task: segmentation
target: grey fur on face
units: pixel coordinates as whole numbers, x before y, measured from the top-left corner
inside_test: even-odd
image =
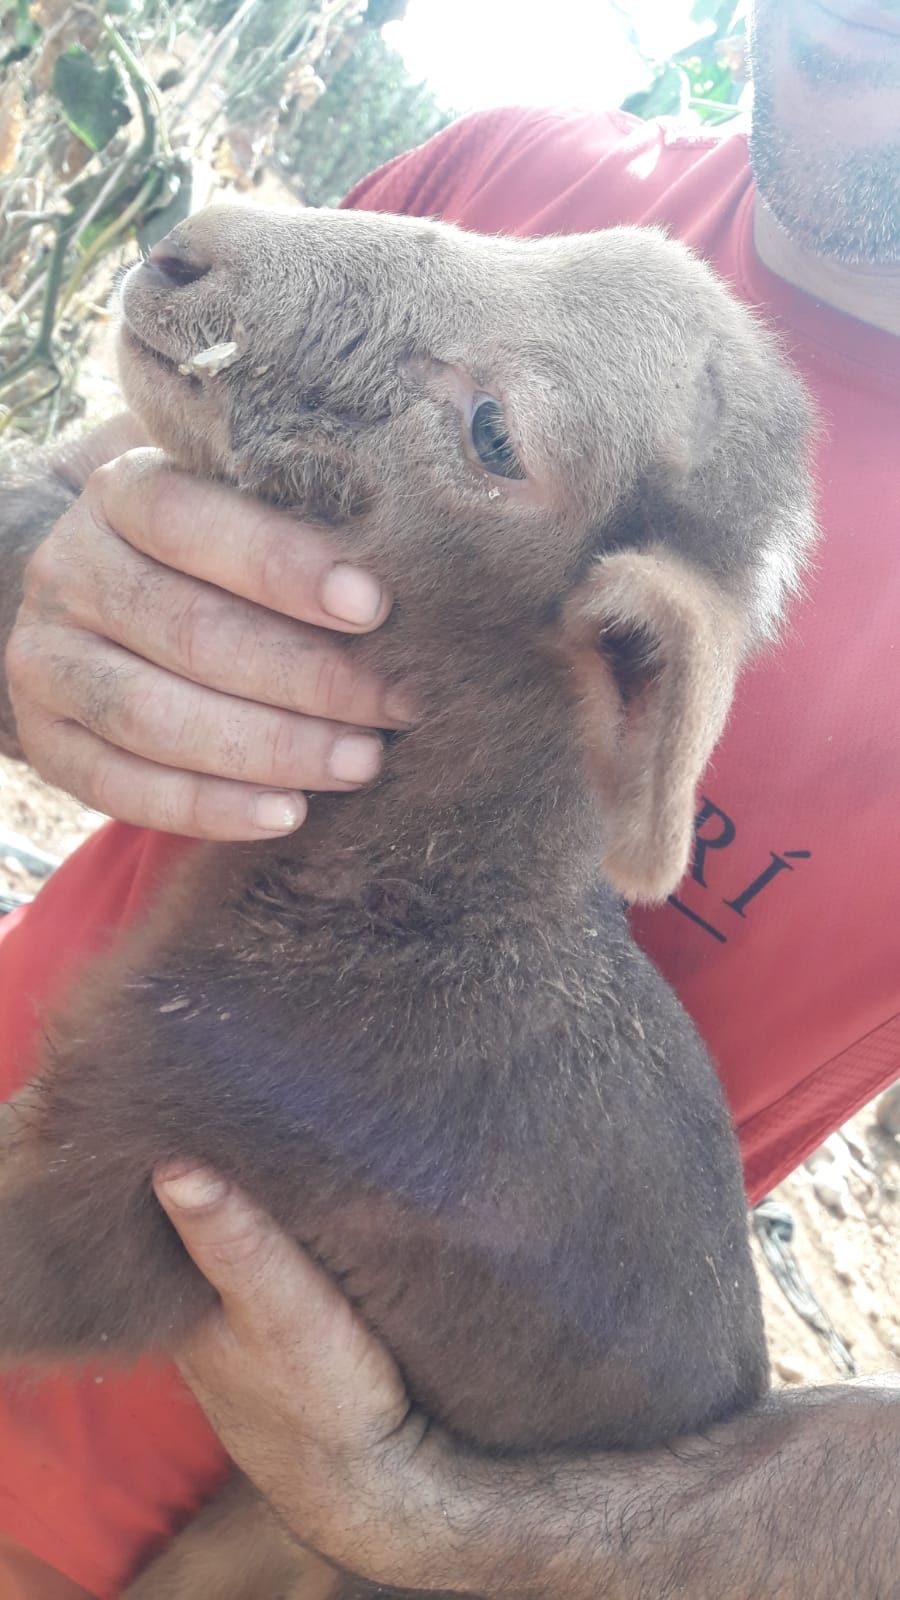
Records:
[[[796,478],[794,449],[809,425],[806,399],[779,362],[774,342],[689,251],[657,230],[618,228],[599,234],[532,240],[481,238],[444,224],[356,213],[263,214],[219,206],[177,229],[171,248],[217,262],[172,296],[140,272],[126,283],[122,376],[128,398],[159,440],[185,465],[351,530],[359,559],[375,563],[387,581],[441,591],[447,602],[466,582],[459,541],[476,540],[479,567],[493,569],[505,606],[510,584],[537,609],[562,602],[575,574],[609,547],[664,540],[741,598],[749,639],[770,637],[800,571],[811,534],[807,478]],[[492,476],[472,455],[470,431],[475,403],[494,398],[521,472]],[[170,370],[190,363],[198,346],[236,341],[239,356],[209,382]],[[430,547],[420,544],[423,518],[434,529]],[[155,354],[134,341],[145,330]]]

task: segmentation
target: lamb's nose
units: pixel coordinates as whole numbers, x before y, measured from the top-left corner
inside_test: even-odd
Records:
[[[160,287],[171,289],[184,287],[200,279],[210,271],[212,264],[204,252],[188,241],[171,232],[152,249],[144,265],[145,274],[154,278]]]

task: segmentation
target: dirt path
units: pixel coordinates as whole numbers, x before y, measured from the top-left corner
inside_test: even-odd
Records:
[[[880,1131],[870,1106],[857,1115],[814,1159],[778,1187],[773,1196],[791,1214],[795,1229],[791,1247],[805,1280],[863,1374],[900,1369],[900,1140]],[[101,820],[66,796],[43,785],[23,767],[0,757],[0,831],[19,833],[49,852],[63,857],[85,839]],[[788,1303],[755,1244],[776,1383],[835,1382],[842,1376],[826,1344]],[[24,895],[35,893],[41,881],[0,851],[0,893]]]

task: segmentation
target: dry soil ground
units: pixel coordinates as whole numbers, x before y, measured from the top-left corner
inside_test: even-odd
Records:
[[[870,1106],[861,1112],[814,1157],[774,1191],[774,1198],[790,1212],[796,1227],[791,1247],[803,1277],[862,1374],[900,1369],[900,1274],[896,1268],[900,1239],[900,1140],[880,1131]],[[69,853],[101,820],[64,795],[43,785],[22,766],[0,758],[0,832],[24,835],[35,844],[59,856]],[[786,1383],[833,1382],[841,1375],[825,1340],[792,1309],[756,1246],[776,1382]],[[31,894],[40,883],[0,849],[0,893]]]

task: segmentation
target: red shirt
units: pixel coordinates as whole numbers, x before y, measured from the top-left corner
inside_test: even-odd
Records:
[[[359,186],[350,203],[369,208],[443,217],[479,231],[533,234],[584,231],[619,223],[663,224],[710,260],[744,300],[764,307],[819,402],[825,425],[819,468],[824,545],[784,644],[764,656],[742,681],[732,719],[703,784],[694,867],[672,903],[634,919],[638,934],[695,1017],[717,1060],[738,1125],[751,1197],[757,1198],[900,1070],[900,819],[900,562],[897,558],[900,418],[900,341],[818,304],[765,271],[752,243],[753,188],[744,137],[687,136],[627,117],[500,111],[468,118]],[[0,1527],[99,1595],[110,1596],[144,1551],[215,1484],[224,1466],[221,1450],[172,1373],[144,1363],[133,1376],[8,1382],[0,1390]],[[68,861],[29,910],[6,923],[0,953],[0,1056],[10,1089],[28,1075],[37,1044],[36,1011],[85,957],[139,909],[184,842],[112,824]]]

